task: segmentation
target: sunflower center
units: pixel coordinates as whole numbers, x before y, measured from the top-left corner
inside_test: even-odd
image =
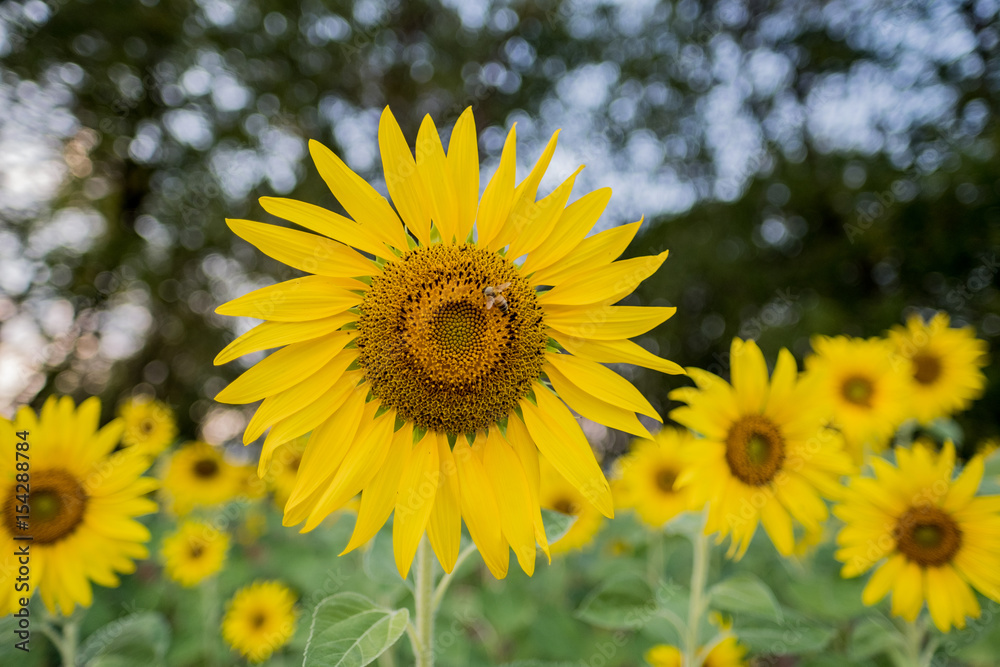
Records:
[[[257,611],[250,617],[250,624],[253,629],[260,629],[265,624],[266,620],[266,614],[261,611]]]
[[[28,503],[30,510],[27,522],[28,527],[26,531],[18,523],[17,503],[13,497],[7,500],[4,510],[4,514],[10,534],[30,534],[35,542],[45,544],[57,542],[71,535],[82,521],[88,499],[87,495],[79,481],[70,472],[60,469],[51,469],[32,473]]]
[[[866,407],[871,407],[871,400],[874,388],[872,382],[867,378],[859,376],[853,376],[844,381],[842,388],[842,394],[845,400],[856,405]]]
[[[914,365],[914,371],[913,376],[916,382],[923,385],[931,385],[940,377],[942,370],[941,361],[937,356],[922,352],[915,355],[912,360]]]
[[[140,425],[140,429],[142,433],[147,435],[152,432],[155,426],[154,421],[147,419],[142,421]]]
[[[761,415],[747,415],[736,421],[729,430],[726,441],[726,461],[733,475],[750,486],[760,486],[769,483],[781,468],[785,458],[785,450],[784,439],[778,427],[769,419]]]
[[[671,469],[659,469],[655,476],[655,484],[660,491],[666,494],[670,494],[674,492],[674,487],[677,477],[676,471]]]
[[[215,477],[219,471],[219,466],[217,461],[210,459],[202,459],[195,462],[192,469],[195,476],[204,479],[209,479]]]
[[[374,397],[424,429],[454,433],[478,431],[508,416],[540,376],[547,338],[542,321],[542,311],[534,291],[511,262],[499,255],[468,244],[455,246],[438,245],[410,250],[384,267],[382,273],[374,277],[359,309],[357,349]],[[492,286],[492,299],[483,292]]]
[[[189,554],[192,559],[197,559],[201,557],[204,552],[204,548],[202,544],[191,544]]]
[[[563,514],[570,515],[576,515],[575,505],[569,498],[560,498],[552,503],[552,509]]]
[[[938,566],[950,563],[961,547],[962,541],[962,532],[957,523],[951,516],[940,508],[928,506],[919,506],[908,509],[898,520],[894,532],[897,543],[897,549],[910,560],[922,566]]]

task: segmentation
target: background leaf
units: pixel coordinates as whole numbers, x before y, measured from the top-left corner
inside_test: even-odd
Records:
[[[397,641],[405,630],[409,615],[407,609],[389,610],[381,608],[364,596],[354,593],[341,593],[322,600],[315,610],[304,659],[303,667],[362,667],[369,664]]]

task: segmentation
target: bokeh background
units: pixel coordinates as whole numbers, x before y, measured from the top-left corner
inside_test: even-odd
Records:
[[[340,210],[307,159],[306,140],[322,140],[384,192],[376,135],[379,113],[388,104],[411,139],[425,113],[447,132],[465,106],[474,108],[485,175],[492,173],[507,129],[517,122],[522,175],[552,132],[562,127],[560,145],[542,193],[584,164],[575,195],[609,184],[615,193],[600,226],[647,220],[629,255],[671,248],[670,260],[631,299],[647,305],[677,305],[679,314],[640,343],[677,362],[725,372],[728,343],[734,335],[757,339],[770,359],[785,345],[802,357],[811,334],[877,335],[916,309],[945,309],[957,324],[973,324],[995,353],[1000,339],[1000,125],[1000,30],[996,0],[899,2],[860,0],[566,2],[179,0],[17,0],[0,4],[0,413],[53,394],[101,395],[109,418],[120,399],[136,391],[154,394],[175,407],[183,436],[223,444],[240,434],[248,413],[212,402],[213,395],[257,357],[215,368],[211,359],[229,341],[252,324],[214,315],[215,306],[252,288],[290,277],[291,270],[265,257],[225,228],[225,217],[267,220],[255,198],[279,193]],[[965,452],[996,432],[1000,374],[993,365],[987,395],[961,417]],[[636,369],[631,376],[664,414],[669,408],[666,392],[684,381]],[[592,439],[615,452],[625,437],[591,428]]]

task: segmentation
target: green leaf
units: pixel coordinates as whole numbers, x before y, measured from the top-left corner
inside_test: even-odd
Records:
[[[847,653],[848,657],[855,663],[875,656],[886,651],[891,646],[899,642],[900,636],[894,625],[883,616],[867,616],[859,621],[851,633]]]
[[[803,653],[817,652],[823,649],[837,633],[835,629],[804,624],[790,624],[785,627],[766,627],[737,629],[735,633],[739,641],[749,647],[752,652],[775,655],[797,655]]]
[[[782,612],[779,604],[770,588],[759,579],[749,574],[739,574],[716,584],[709,590],[709,605],[717,609],[735,614],[745,614],[769,619],[779,623],[782,621]]]
[[[45,653],[44,647],[48,640],[43,635],[36,625],[35,617],[33,613],[29,618],[30,627],[26,630],[31,633],[27,646],[29,651],[22,651],[14,646],[23,640],[13,633],[24,628],[19,627],[19,619],[11,615],[0,618],[0,635],[3,639],[0,643],[0,665],[15,665],[27,667],[39,664]]]
[[[556,511],[542,508],[541,512],[547,540],[550,545],[562,538],[570,529],[576,520],[576,516],[563,514]]]
[[[575,663],[565,662],[552,662],[536,660],[521,660],[513,662],[505,663],[499,667],[576,667]]]
[[[91,667],[115,667],[129,665],[159,665],[164,663],[164,658],[170,644],[170,628],[165,618],[159,613],[146,611],[135,613],[109,623],[91,634],[80,649],[78,663]]]
[[[362,667],[371,663],[398,640],[405,630],[409,615],[407,609],[391,610],[381,608],[364,596],[349,592],[334,595],[323,600],[316,607],[305,652],[303,667]]]
[[[596,626],[609,629],[636,629],[646,624],[650,618],[656,615],[658,607],[654,593],[646,582],[637,575],[627,574],[609,579],[593,591],[583,600],[575,615],[582,620]]]

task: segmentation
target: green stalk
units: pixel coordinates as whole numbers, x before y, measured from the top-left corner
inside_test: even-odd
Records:
[[[434,618],[436,611],[434,591],[434,582],[433,561],[426,536],[421,539],[416,555],[415,584],[415,637],[411,637],[416,658],[416,667],[434,667]]]
[[[686,637],[684,639],[684,657],[683,666],[688,667],[696,667],[701,664],[699,658],[698,634],[706,603],[705,597],[710,553],[708,538],[705,534],[702,521],[702,526],[692,538],[693,546],[693,557]]]

